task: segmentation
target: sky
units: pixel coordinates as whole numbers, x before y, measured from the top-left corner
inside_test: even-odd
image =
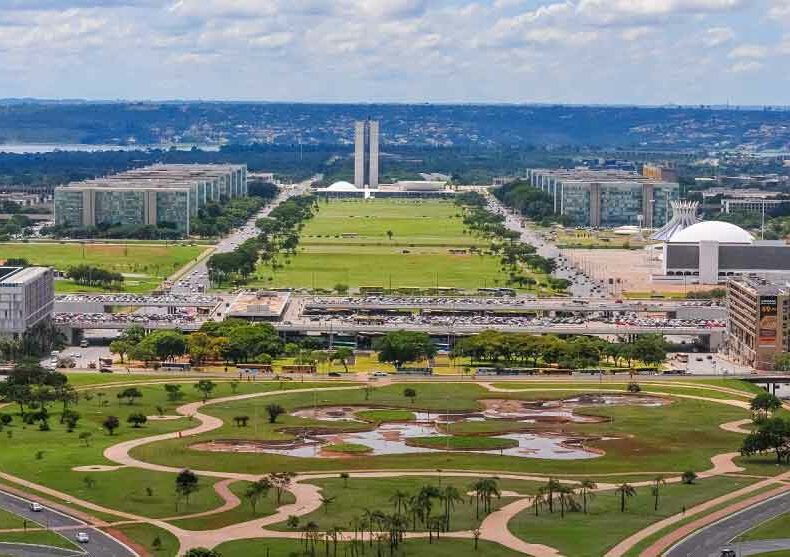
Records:
[[[0,97],[115,99],[194,99],[323,102],[418,102],[630,104],[790,104],[790,0],[0,0]]]

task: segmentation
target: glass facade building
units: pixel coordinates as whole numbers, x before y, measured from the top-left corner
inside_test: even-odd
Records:
[[[575,226],[592,227],[616,227],[628,225],[641,225],[650,228],[657,228],[666,224],[671,217],[671,202],[679,199],[679,183],[663,182],[628,171],[616,170],[597,171],[584,169],[570,170],[527,170],[527,180],[532,186],[542,190],[552,198],[555,213],[569,217]]]
[[[191,220],[197,216],[200,209],[210,202],[221,202],[248,194],[246,165],[154,165],[99,179],[69,184],[55,189],[55,225],[71,227],[82,227],[108,225],[171,225],[185,235],[189,234]]]

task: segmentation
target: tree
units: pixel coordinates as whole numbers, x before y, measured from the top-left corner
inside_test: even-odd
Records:
[[[790,420],[779,417],[773,417],[761,421],[758,425],[758,430],[748,435],[743,441],[740,453],[744,456],[751,456],[755,454],[760,454],[771,451],[775,453],[778,465],[786,459],[790,459]]]
[[[264,478],[250,484],[245,491],[244,495],[251,505],[253,515],[255,514],[258,501],[267,495],[272,486],[271,482],[267,479]]]
[[[636,496],[636,491],[631,485],[627,483],[623,483],[616,488],[615,492],[620,498],[620,507],[621,513],[624,513],[626,509],[626,504],[627,498],[631,497]]]
[[[751,410],[761,419],[766,417],[782,407],[782,400],[768,392],[762,392],[754,397],[751,402],[750,405]]]
[[[116,396],[119,400],[126,399],[128,405],[133,405],[136,399],[142,398],[143,394],[138,388],[134,387],[127,387],[117,394]]]
[[[332,353],[330,357],[330,362],[340,362],[344,369],[345,373],[348,373],[348,362],[353,358],[354,354],[353,350],[351,348],[343,347],[339,348]]]
[[[110,415],[105,418],[102,423],[102,427],[107,431],[109,435],[113,435],[115,430],[119,427],[120,423],[119,419],[115,416]]]
[[[79,434],[79,439],[85,444],[85,448],[90,446],[90,440],[93,434],[90,432],[84,431]]]
[[[570,486],[563,484],[559,484],[557,491],[557,500],[560,506],[560,510],[561,518],[564,518],[566,510],[571,511],[577,511],[579,507],[575,497],[575,491]]]
[[[207,401],[214,389],[215,389],[216,385],[213,381],[209,380],[202,379],[197,382],[194,386],[197,390],[201,392],[204,404]]]
[[[630,393],[637,393],[641,392],[641,387],[638,383],[634,382],[629,382],[627,386],[627,391]]]
[[[344,484],[344,488],[348,488],[348,481],[350,477],[349,473],[345,472],[340,472],[339,477],[343,480]]]
[[[693,485],[698,477],[694,471],[686,471],[682,473],[681,479],[682,483],[686,485]]]
[[[274,424],[279,416],[286,412],[284,408],[278,404],[273,403],[266,406],[265,409],[268,415],[269,421],[270,424]]]
[[[183,393],[181,391],[182,386],[178,384],[164,384],[164,390],[166,391],[168,400],[172,402],[178,401],[183,397]]]
[[[145,414],[141,413],[134,413],[129,415],[127,419],[127,423],[131,423],[133,428],[139,428],[147,422],[147,418]]]
[[[111,353],[119,355],[122,364],[124,362],[125,358],[130,352],[133,348],[134,344],[125,340],[120,339],[110,342],[109,349]]]
[[[295,529],[298,528],[300,520],[298,516],[293,515],[289,515],[286,521],[286,526],[291,529]]]
[[[199,547],[197,548],[193,548],[186,552],[182,557],[222,557],[220,553],[215,550]]]
[[[774,369],[777,371],[790,371],[790,353],[786,352],[778,353],[774,356]]]
[[[652,483],[651,492],[654,498],[654,510],[656,511],[658,510],[660,494],[661,489],[666,483],[663,477],[659,475],[654,479]]]
[[[239,415],[241,416],[236,416],[232,419],[237,427],[247,427],[249,419],[250,419],[249,416],[245,415]]]
[[[374,349],[378,351],[378,361],[392,364],[399,369],[404,363],[432,357],[436,354],[437,350],[429,335],[425,333],[400,330],[385,334],[374,342]]]
[[[62,421],[66,424],[68,432],[71,432],[76,428],[77,424],[81,417],[79,413],[71,409],[67,409],[62,412],[61,417]]]
[[[588,479],[582,480],[579,485],[580,491],[582,497],[583,509],[583,513],[587,515],[588,504],[588,500],[595,497],[594,490],[597,489],[597,485],[595,481]]]
[[[390,241],[391,241],[394,235],[393,231],[391,230],[387,230],[386,233],[387,236]]]
[[[184,468],[177,476],[175,481],[176,487],[176,493],[179,498],[184,498],[186,504],[188,505],[190,495],[198,491],[200,487],[199,484],[199,480],[196,474],[190,470]]]
[[[161,361],[165,361],[172,360],[186,353],[187,349],[187,344],[186,337],[180,331],[172,330],[162,330],[151,333],[140,342],[140,345],[144,351],[153,353],[155,358]]]
[[[281,505],[282,494],[290,485],[295,475],[293,472],[277,472],[268,474],[268,478],[271,484],[275,487],[277,504]]]
[[[413,404],[417,395],[416,389],[412,388],[405,388],[403,392],[404,396],[405,397],[410,399],[412,403]]]
[[[187,350],[191,359],[194,364],[199,365],[203,363],[212,353],[212,338],[207,334],[203,332],[195,332],[187,337]]]

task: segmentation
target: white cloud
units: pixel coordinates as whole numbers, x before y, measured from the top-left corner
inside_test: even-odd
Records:
[[[623,30],[620,34],[623,40],[630,42],[639,40],[644,38],[648,36],[654,32],[654,30],[648,27],[643,26],[639,27],[630,28]]]
[[[752,60],[747,61],[737,62],[728,67],[731,73],[748,73],[755,72],[761,70],[764,66],[764,64],[760,62]]]
[[[729,27],[714,27],[706,29],[704,37],[702,39],[703,44],[709,47],[716,47],[731,41],[735,36],[734,31]]]
[[[684,14],[720,12],[739,7],[744,4],[744,0],[579,0],[576,9],[579,14],[587,17],[591,20],[603,24],[616,24],[637,21],[653,21],[675,15]]]
[[[732,49],[727,56],[732,59],[761,59],[767,57],[769,54],[769,49],[765,46],[753,44],[744,44]]]

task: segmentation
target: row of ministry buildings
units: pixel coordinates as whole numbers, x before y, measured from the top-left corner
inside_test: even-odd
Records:
[[[190,233],[190,222],[207,203],[224,201],[248,194],[247,165],[236,165],[158,164],[96,179],[72,183],[54,189],[54,219],[56,225],[71,228],[81,228],[105,225],[146,225],[170,227],[186,235]]]
[[[680,199],[680,187],[677,182],[665,180],[653,174],[645,176],[635,172],[620,170],[592,170],[583,169],[527,169],[526,178],[530,185],[544,192],[552,198],[555,213],[569,217],[574,225],[593,228],[638,225],[648,228],[659,228],[668,222],[672,215],[671,203]]]

